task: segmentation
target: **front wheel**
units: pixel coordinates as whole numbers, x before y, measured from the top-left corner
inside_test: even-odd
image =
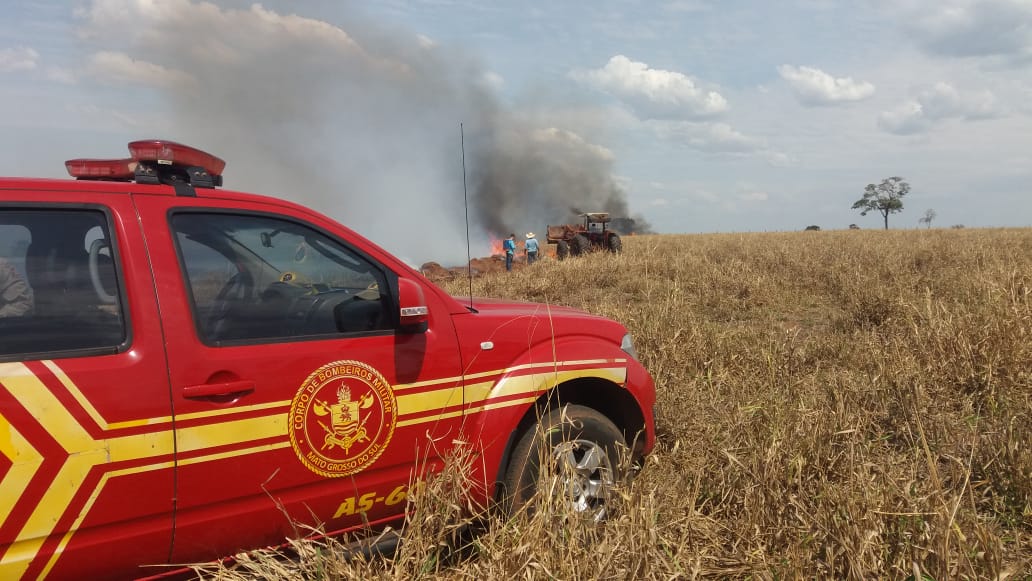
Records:
[[[574,513],[598,521],[604,520],[610,512],[614,486],[620,479],[619,449],[626,446],[623,434],[609,418],[595,410],[584,406],[570,404],[550,411],[522,433],[517,441],[503,479],[509,511],[517,510],[535,501],[546,501],[548,492],[561,496],[557,499]]]
[[[583,254],[586,254],[591,251],[591,243],[588,238],[581,234],[577,234],[571,241],[570,246],[571,254],[574,256],[579,256]]]
[[[608,250],[613,253],[620,253],[622,250],[622,242],[620,236],[614,233],[609,235],[608,240]]]

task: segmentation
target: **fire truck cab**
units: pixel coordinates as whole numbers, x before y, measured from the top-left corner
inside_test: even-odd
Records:
[[[563,471],[579,510],[604,511],[606,489],[616,481],[615,447],[627,445],[640,457],[654,446],[654,382],[635,356],[629,333],[620,323],[572,309],[493,300],[456,300],[399,260],[345,226],[295,203],[221,189],[224,161],[214,155],[170,141],[133,141],[127,159],[72,159],[65,164],[74,180],[0,178],[0,578],[139,578],[166,573],[177,563],[206,562],[255,548],[280,545],[308,525],[328,534],[400,523],[411,485],[437,471],[454,445],[472,445],[476,453],[473,500],[484,507],[506,495],[520,499],[535,485],[535,428],[561,426],[562,437],[547,446],[578,444],[566,457],[592,460]]]

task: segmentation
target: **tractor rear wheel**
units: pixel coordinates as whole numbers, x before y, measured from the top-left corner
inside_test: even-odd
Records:
[[[608,240],[608,251],[615,253],[620,253],[622,250],[622,242],[620,236],[614,233],[609,235]]]
[[[591,243],[584,235],[578,234],[571,240],[570,247],[571,254],[574,256],[578,256],[590,252],[591,248]]]
[[[564,240],[559,240],[557,243],[557,260],[563,260],[568,257],[570,253],[570,249],[568,243]]]

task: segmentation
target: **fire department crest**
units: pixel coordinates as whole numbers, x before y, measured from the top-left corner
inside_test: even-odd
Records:
[[[397,416],[396,400],[390,385],[378,371],[359,361],[343,360],[324,365],[311,374],[302,385],[291,403],[288,429],[292,445],[301,462],[315,473],[328,477],[347,476],[363,470],[375,461],[385,450],[393,434]]]

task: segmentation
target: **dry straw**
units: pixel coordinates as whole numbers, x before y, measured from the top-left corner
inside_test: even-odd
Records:
[[[342,541],[294,542],[291,561],[259,553],[246,556],[247,567],[206,571],[211,578],[577,579],[804,578],[867,579],[1019,579],[1032,572],[1032,229],[628,236],[622,255],[597,254],[561,262],[546,260],[518,272],[476,278],[475,294],[575,306],[624,321],[633,334],[640,357],[657,379],[659,444],[633,483],[619,489],[617,511],[604,525],[591,525],[549,509],[506,519],[492,512],[473,520],[459,498],[470,455],[461,453],[417,497],[399,550],[392,558],[343,558]],[[468,281],[454,281],[449,291],[465,295]]]

